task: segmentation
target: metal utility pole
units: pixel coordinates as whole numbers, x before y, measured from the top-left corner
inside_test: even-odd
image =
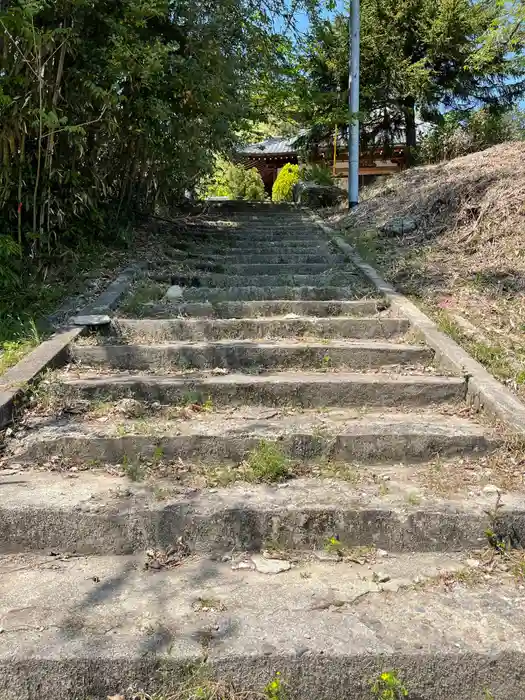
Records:
[[[358,205],[359,171],[359,122],[357,116],[359,109],[359,84],[360,62],[360,0],[351,0],[349,23],[349,132],[348,147],[349,151],[348,170],[348,195],[349,209]]]

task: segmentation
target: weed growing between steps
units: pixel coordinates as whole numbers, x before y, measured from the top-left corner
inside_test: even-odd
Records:
[[[280,671],[276,671],[264,687],[259,690],[244,690],[234,685],[230,679],[216,679],[212,668],[204,663],[189,665],[185,674],[175,674],[169,669],[159,669],[158,689],[150,693],[131,687],[123,693],[108,696],[108,700],[289,700],[289,686]],[[216,604],[218,601],[203,601]],[[177,680],[172,680],[175,675]]]
[[[377,552],[375,545],[368,545],[352,547],[346,547],[340,540],[338,535],[327,538],[323,546],[323,550],[328,554],[337,556],[342,561],[353,562],[362,565],[372,562],[375,559]]]
[[[507,522],[504,516],[504,503],[502,495],[498,491],[493,506],[486,509],[487,525],[485,532],[487,546],[472,552],[470,557],[466,561],[466,566],[455,570],[443,571],[435,577],[431,577],[416,584],[415,588],[428,588],[437,585],[448,590],[458,584],[469,587],[478,587],[495,582],[507,582],[512,579],[519,590],[525,590],[525,554],[524,543],[514,531],[512,524]]]
[[[397,671],[386,671],[381,673],[377,679],[373,681],[371,688],[371,693],[376,700],[400,700],[403,698],[408,698],[409,694],[407,688],[398,676]]]
[[[213,675],[213,671],[204,663],[189,670],[187,679],[174,685],[170,678],[172,674],[167,671],[160,673],[163,677],[159,684],[159,690],[152,693],[130,689],[123,695],[108,696],[108,700],[288,700],[293,694],[294,689],[290,681],[286,680],[280,671],[276,671],[272,679],[260,691],[254,690],[243,690],[237,687],[229,680],[217,680]],[[392,669],[382,671],[369,681],[369,700],[410,700],[409,688],[402,678],[399,671]],[[484,688],[479,700],[496,700],[489,689]]]
[[[139,317],[147,312],[147,305],[161,300],[166,293],[169,285],[154,282],[150,280],[142,280],[134,285],[122,302],[120,308],[122,313]]]
[[[211,412],[215,408],[212,398],[208,395],[195,391],[187,391],[175,402],[163,404],[157,401],[144,401],[133,398],[133,390],[126,391],[128,395],[116,400],[104,399],[104,393],[100,391],[100,396],[89,399],[82,398],[81,393],[73,388],[64,384],[61,379],[65,371],[50,371],[44,374],[39,384],[34,387],[28,399],[28,408],[34,415],[45,416],[81,415],[88,420],[96,420],[104,422],[121,419],[145,419],[149,418],[171,420],[190,419],[203,412]],[[139,423],[132,427],[140,433],[141,424]],[[144,421],[142,433],[146,430],[147,425]]]

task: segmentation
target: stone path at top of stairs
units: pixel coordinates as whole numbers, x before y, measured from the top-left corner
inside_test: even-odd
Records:
[[[43,379],[26,413],[8,439],[0,479],[0,696],[4,700],[106,699],[108,695],[130,698],[141,688],[164,700],[197,663],[258,697],[278,671],[291,698],[372,698],[371,682],[393,669],[412,697],[428,700],[525,698],[525,680],[519,669],[525,654],[523,571],[487,549],[487,528],[516,546],[525,538],[525,511],[515,469],[509,473],[504,433],[466,409],[464,377],[441,374],[429,348],[419,343],[406,320],[396,315],[301,210],[284,207],[212,207],[185,238],[175,236],[165,256],[131,292],[109,329],[83,336],[70,349],[70,364]],[[176,302],[161,298],[172,282],[189,284]],[[496,506],[500,469],[513,483]],[[185,700],[197,692],[187,680]]]

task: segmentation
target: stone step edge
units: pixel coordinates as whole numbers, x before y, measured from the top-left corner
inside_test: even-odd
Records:
[[[384,374],[380,372],[371,374],[357,372],[313,373],[286,371],[255,375],[236,373],[221,374],[202,377],[197,377],[191,374],[186,377],[178,375],[135,375],[105,374],[100,377],[94,377],[79,370],[73,379],[69,372],[62,375],[57,375],[57,379],[65,386],[76,387],[102,387],[107,384],[129,384],[144,383],[152,386],[195,385],[263,385],[280,383],[303,384],[338,384],[391,385],[418,384],[424,386],[442,385],[465,386],[465,379],[461,377],[428,374]]]
[[[279,288],[284,286],[313,288],[320,287],[345,287],[350,285],[355,281],[365,281],[359,271],[351,270],[330,270],[325,273],[310,273],[258,274],[247,273],[243,274],[236,274],[235,272],[211,273],[194,270],[190,273],[192,277],[197,277],[199,281],[199,286],[183,286],[182,290],[193,289],[214,289],[223,290],[248,287],[269,288]],[[153,273],[149,275],[149,279],[169,285],[173,279],[176,284],[178,275],[170,273]]]
[[[129,554],[144,551],[150,547],[167,548],[182,537],[192,551],[203,553],[239,550],[259,550],[270,541],[279,547],[306,550],[323,548],[331,537],[336,537],[343,547],[374,546],[393,552],[440,552],[468,550],[487,546],[486,530],[490,526],[500,537],[512,536],[514,542],[525,543],[525,508],[521,494],[506,493],[495,524],[486,513],[494,506],[495,496],[474,496],[460,501],[433,498],[413,505],[399,497],[371,497],[359,500],[357,490],[346,482],[333,480],[296,479],[281,485],[236,484],[228,488],[203,490],[187,489],[185,493],[175,493],[170,480],[154,480],[141,484],[100,472],[78,472],[75,478],[50,472],[23,471],[0,477],[3,499],[0,503],[0,553],[52,551],[107,555]],[[20,480],[26,487],[20,490]]]
[[[98,348],[128,348],[143,352],[149,349],[160,350],[168,348],[174,351],[190,348],[198,350],[209,348],[227,348],[272,350],[305,349],[320,350],[368,350],[394,351],[421,352],[426,355],[432,355],[432,351],[420,344],[389,342],[383,340],[361,339],[332,339],[328,342],[310,341],[292,342],[288,339],[265,340],[267,342],[260,342],[252,339],[248,340],[231,338],[211,341],[180,341],[172,340],[147,344],[133,343],[128,345],[104,343],[98,345],[82,344],[73,343],[71,347],[76,351]]]
[[[325,316],[319,317],[294,314],[284,314],[282,315],[271,315],[243,318],[221,318],[205,320],[200,318],[184,317],[176,317],[165,319],[137,318],[139,319],[113,317],[112,322],[114,326],[132,327],[143,326],[166,326],[170,323],[198,326],[204,324],[229,327],[233,325],[244,324],[251,326],[259,324],[271,325],[273,323],[278,324],[289,323],[304,323],[313,326],[317,324],[323,326],[332,323],[338,325],[346,324],[360,326],[368,324],[374,325],[383,324],[387,326],[400,326],[405,332],[410,326],[408,320],[400,316]]]
[[[144,310],[150,314],[178,314],[188,317],[194,316],[201,318],[258,318],[258,316],[243,316],[246,312],[274,308],[278,309],[289,308],[289,313],[293,313],[293,309],[297,309],[307,318],[326,318],[318,314],[325,309],[333,314],[334,309],[346,310],[347,314],[340,314],[344,318],[359,318],[363,315],[379,313],[388,309],[388,305],[380,298],[363,301],[342,300],[330,301],[289,300],[260,300],[209,302],[190,302],[180,303],[174,302],[163,304],[149,304],[144,306]],[[240,316],[225,316],[215,315],[221,313],[236,314],[240,313]],[[308,310],[314,312],[309,315],[305,315]]]
[[[238,373],[200,377],[125,375],[105,375],[99,378],[79,375],[72,379],[68,373],[56,376],[65,396],[98,397],[109,396],[112,401],[129,397],[131,391],[134,397],[173,404],[184,400],[185,394],[189,394],[199,400],[204,401],[210,398],[214,404],[249,405],[262,401],[263,405],[279,406],[288,402],[295,406],[344,407],[388,407],[412,405],[422,406],[464,400],[467,385],[463,378],[416,374],[402,375],[343,373],[306,374],[298,372],[283,372],[263,375],[250,375]]]
[[[38,463],[43,460],[52,466],[55,457],[69,465],[100,464],[129,464],[149,462],[159,453],[166,462],[198,463],[220,466],[240,464],[252,454],[266,464],[264,455],[271,445],[276,446],[278,464],[285,466],[288,459],[307,465],[326,459],[337,462],[368,464],[423,463],[436,457],[445,458],[459,455],[484,454],[501,446],[503,439],[464,419],[436,421],[431,415],[426,422],[419,419],[386,420],[382,418],[348,421],[339,426],[335,423],[329,426],[311,421],[306,427],[301,420],[270,419],[262,421],[255,418],[233,421],[230,416],[206,414],[206,418],[186,424],[178,419],[161,423],[154,419],[141,419],[138,424],[132,420],[122,419],[114,428],[96,421],[82,420],[70,421],[33,435],[17,446],[16,459],[22,463]]]
[[[340,316],[319,318],[294,315],[293,317],[284,315],[242,319],[215,319],[205,320],[201,318],[139,319],[114,319],[109,327],[108,342],[113,338],[123,337],[124,340],[129,336],[143,342],[143,335],[152,341],[180,340],[185,339],[191,341],[204,339],[208,342],[224,339],[238,339],[247,340],[254,339],[287,338],[310,336],[314,338],[339,339],[390,339],[402,336],[410,330],[410,324],[404,319],[385,316],[351,318]]]
[[[171,367],[211,369],[220,367],[230,369],[251,368],[255,369],[298,368],[316,367],[318,371],[342,368],[365,369],[396,365],[427,365],[433,361],[433,352],[424,346],[367,340],[293,343],[282,340],[267,342],[225,340],[209,342],[178,342],[170,341],[146,345],[137,343],[92,345],[88,344],[70,344],[69,357],[71,361],[92,366],[101,366],[145,371],[161,367],[167,370]]]
[[[324,285],[322,286],[289,286],[267,287],[254,286],[232,287],[188,287],[184,288],[184,298],[185,302],[198,301],[206,301],[211,299],[217,302],[240,301],[253,301],[291,300],[304,301],[310,300],[317,301],[343,301],[356,300],[356,290],[352,287],[344,286]]]

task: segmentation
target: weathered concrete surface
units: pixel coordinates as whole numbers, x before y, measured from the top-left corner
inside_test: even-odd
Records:
[[[71,372],[61,378],[63,386],[61,391],[65,399],[78,397],[105,400],[116,400],[130,396],[145,400],[171,404],[184,402],[190,396],[200,403],[210,398],[214,406],[263,404],[268,406],[329,407],[346,406],[381,407],[421,406],[452,401],[463,401],[467,385],[463,378],[413,374],[407,375],[398,374],[321,373],[284,372],[261,375],[231,374],[219,376],[198,377],[127,375],[106,375],[101,377],[80,374],[76,379]]]
[[[301,316],[323,317],[330,316],[370,316],[385,310],[388,305],[381,299],[371,299],[367,300],[339,301],[265,300],[219,302],[214,304],[207,302],[186,303],[177,305],[155,304],[147,307],[149,317],[165,317],[188,316],[218,318],[253,318],[264,316],[293,314]]]
[[[370,699],[370,680],[394,667],[412,695],[423,700],[474,700],[490,688],[496,698],[524,698],[525,681],[520,669],[525,659],[525,634],[521,622],[525,609],[524,595],[508,584],[495,591],[485,587],[399,591],[395,594],[382,592],[369,580],[359,580],[359,566],[309,564],[274,577],[247,571],[231,571],[231,566],[197,558],[169,571],[143,571],[141,558],[96,558],[65,561],[30,557],[6,559],[0,565],[0,623],[5,631],[0,636],[0,694],[3,700],[63,700],[88,697],[100,700],[127,690],[131,682],[150,692],[162,690],[162,680],[176,683],[188,662],[208,661],[220,678],[230,677],[240,688],[260,692],[279,669],[290,697],[299,700],[313,693],[322,700],[344,697],[360,700]],[[403,557],[394,559],[387,567],[422,576],[459,568],[462,562],[452,557],[416,559]],[[216,608],[202,610],[203,602],[216,603]]]
[[[233,550],[259,550],[269,542],[287,549],[322,550],[330,537],[337,536],[343,545],[350,547],[371,545],[396,552],[460,551],[486,546],[487,511],[494,507],[494,497],[482,494],[468,499],[423,499],[417,504],[408,503],[403,492],[363,496],[361,488],[340,480],[296,479],[284,485],[254,485],[239,483],[226,488],[205,490],[179,487],[168,479],[139,483],[98,471],[75,475],[21,470],[16,474],[0,478],[0,552],[48,551],[117,555],[169,547],[182,536],[192,551],[224,554]],[[515,542],[525,543],[525,508],[521,494],[505,494],[498,522],[498,532],[504,535],[511,532]],[[167,492],[159,499],[157,487]]]
[[[186,341],[210,341],[231,338],[257,339],[268,338],[299,338],[303,336],[310,336],[320,338],[345,338],[364,339],[389,338],[407,333],[410,324],[406,319],[385,317],[359,318],[347,318],[341,317],[329,318],[281,318],[274,316],[265,318],[249,319],[180,319],[158,320],[149,319],[133,320],[120,319],[114,322],[113,333],[117,336],[122,335],[127,340],[141,340],[146,336],[153,341],[176,339]]]
[[[497,446],[498,440],[483,427],[464,419],[419,412],[415,414],[405,413],[369,414],[363,418],[347,417],[343,411],[302,413],[272,416],[268,418],[246,417],[243,409],[234,411],[199,414],[191,420],[173,420],[143,419],[137,424],[132,421],[120,421],[117,426],[83,420],[73,420],[45,427],[27,437],[16,458],[32,461],[56,455],[115,463],[140,456],[149,460],[159,447],[165,459],[203,460],[207,463],[226,460],[240,462],[263,440],[276,441],[283,453],[296,459],[309,460],[323,457],[344,461],[357,460],[364,463],[425,461],[439,455],[443,457],[486,450]]]
[[[296,253],[290,253],[284,254],[276,252],[272,254],[262,254],[258,253],[250,254],[245,252],[237,255],[231,254],[227,254],[220,257],[215,255],[213,259],[220,263],[235,265],[238,274],[263,274],[270,271],[274,268],[277,270],[287,266],[292,274],[297,272],[297,268],[304,265],[322,265],[324,269],[333,265],[345,262],[345,256],[340,254]]]
[[[365,341],[302,342],[284,341],[260,343],[253,341],[226,340],[206,343],[198,342],[173,342],[162,344],[136,345],[73,345],[70,350],[71,360],[92,366],[103,366],[120,369],[191,368],[201,369],[222,367],[229,369],[250,368],[259,370],[276,369],[304,368],[312,370],[325,371],[339,367],[351,369],[366,369],[389,365],[421,365],[431,363],[434,352],[423,346]]]
[[[295,287],[291,286],[267,287],[248,286],[225,288],[210,287],[190,288],[185,289],[184,297],[185,301],[210,301],[215,302],[265,300],[293,300],[316,301],[349,300],[362,296],[362,289],[356,291],[356,287],[333,286],[325,285],[323,286],[311,286]]]
[[[246,255],[240,255],[230,259],[221,258],[217,261],[223,264],[228,261],[228,268],[225,272],[229,272],[233,275],[242,277],[273,276],[277,277],[303,275],[313,276],[327,274],[333,271],[344,271],[344,261],[339,260],[339,264],[336,269],[328,260],[317,262],[287,262],[285,258],[280,258],[273,256],[274,263],[269,262],[246,264]],[[221,281],[219,274],[215,273],[212,277],[212,279],[218,278],[217,286],[226,286],[218,283]],[[166,271],[163,278],[170,273]],[[353,270],[355,275],[355,267]]]
[[[210,242],[205,246],[192,246],[192,250],[201,250],[204,256],[225,254],[237,256],[251,254],[265,255],[279,253],[280,255],[297,254],[320,254],[325,255],[333,252],[325,239],[316,240],[302,239],[298,236],[294,239],[287,239],[280,242],[279,240],[265,240],[253,241],[248,237],[226,245],[216,244]]]
[[[277,245],[287,246],[290,242],[294,243],[299,240],[304,243],[306,247],[317,245],[322,246],[327,244],[318,229],[310,224],[309,228],[301,225],[293,226],[288,226],[285,232],[279,226],[262,228],[258,226],[248,232],[233,228],[231,233],[223,231],[213,234],[206,235],[206,243],[213,247],[214,245],[223,247],[223,253],[229,246],[236,247],[250,242],[253,249],[257,249],[259,244],[266,246],[273,243]]]
[[[341,269],[336,271],[326,270],[322,273],[310,274],[290,274],[272,275],[268,274],[256,275],[250,274],[238,275],[233,271],[225,273],[216,273],[198,272],[194,273],[199,279],[203,288],[220,289],[251,287],[314,287],[318,286],[349,287],[356,283],[363,285],[363,279],[355,271],[351,272]],[[156,281],[167,281],[172,278],[170,272],[153,273],[149,276]]]

